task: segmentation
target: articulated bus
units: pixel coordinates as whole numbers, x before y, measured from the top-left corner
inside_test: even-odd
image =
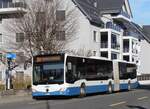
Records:
[[[87,94],[97,93],[102,92],[108,92],[110,93],[114,91],[119,91],[125,89],[130,90],[137,87],[139,85],[138,84],[136,76],[136,64],[126,62],[118,61],[111,61],[103,58],[85,57],[74,56],[65,54],[52,54],[50,55],[40,55],[34,56],[33,61],[33,66],[32,87],[32,94],[33,98],[41,97],[54,96],[74,96],[78,95],[82,97],[83,97]]]

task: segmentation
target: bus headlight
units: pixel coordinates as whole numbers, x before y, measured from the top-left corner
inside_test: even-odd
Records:
[[[63,92],[67,89],[64,87],[59,89],[60,92]]]
[[[37,92],[37,90],[33,88],[32,87],[32,92]]]

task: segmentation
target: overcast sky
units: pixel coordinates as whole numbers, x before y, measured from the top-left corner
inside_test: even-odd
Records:
[[[137,23],[141,25],[150,25],[150,0],[129,0],[130,2],[130,3],[132,10],[133,16],[133,20]]]

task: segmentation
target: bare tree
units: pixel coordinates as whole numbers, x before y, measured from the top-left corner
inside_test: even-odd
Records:
[[[70,54],[72,54],[78,56],[83,56],[88,57],[92,56],[92,51],[84,48],[81,48],[77,50],[71,50],[67,52]]]
[[[44,51],[52,53],[55,53],[61,51],[66,50],[66,44],[71,41],[75,40],[75,36],[77,29],[77,20],[75,8],[70,8],[69,5],[63,6],[65,7],[62,6],[63,2],[62,0],[30,0],[30,5],[27,6],[27,13],[23,16],[25,17],[19,17],[9,24],[9,30],[13,31],[17,33],[23,33],[24,40],[17,44],[13,43],[14,46],[15,44],[16,49],[23,49],[32,56],[36,52]],[[23,13],[18,13],[18,17],[19,15]]]

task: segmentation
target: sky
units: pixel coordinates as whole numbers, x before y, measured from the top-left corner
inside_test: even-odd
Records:
[[[130,2],[131,7],[133,15],[133,20],[134,22],[139,24],[142,25],[150,25],[150,0],[129,0]]]

